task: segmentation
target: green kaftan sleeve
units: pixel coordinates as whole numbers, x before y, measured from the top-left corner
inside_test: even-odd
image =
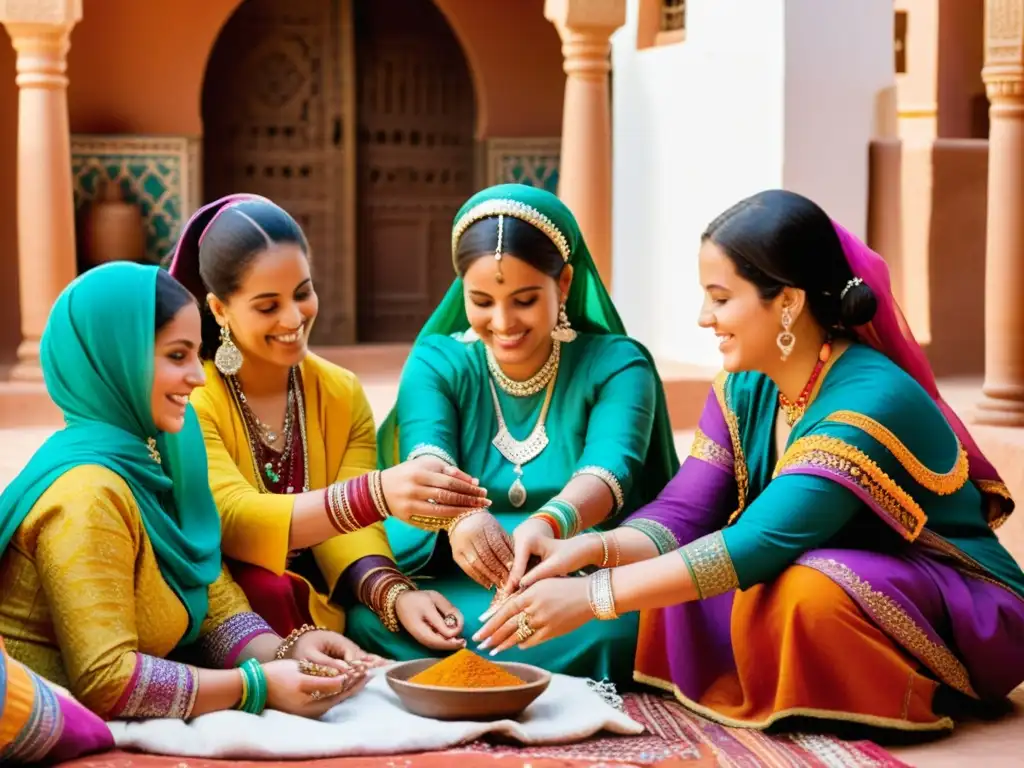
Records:
[[[625,337],[606,337],[595,346],[590,365],[590,377],[594,384],[595,400],[590,409],[583,452],[578,461],[575,475],[592,474],[603,480],[609,487],[615,500],[615,512],[621,511],[638,475],[642,471],[650,443],[655,414],[658,384],[650,361],[632,341]]]
[[[456,388],[463,372],[451,351],[463,352],[456,347],[462,343],[450,338],[437,336],[426,338],[413,348],[403,370],[397,398],[397,409],[399,429],[400,461],[423,455],[434,455],[453,465],[459,464],[459,412]]]

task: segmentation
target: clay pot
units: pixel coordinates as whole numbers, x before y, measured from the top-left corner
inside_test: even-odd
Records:
[[[89,205],[83,219],[82,236],[83,258],[86,266],[93,267],[107,262],[123,260],[139,262],[146,260],[146,244],[144,224],[141,209],[137,204],[124,201],[119,183],[107,182],[101,186],[98,197]]]

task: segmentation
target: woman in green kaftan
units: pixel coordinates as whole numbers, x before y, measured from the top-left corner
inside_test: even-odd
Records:
[[[457,216],[451,245],[458,278],[419,336],[402,375],[397,404],[378,434],[379,462],[383,468],[405,461],[441,459],[473,476],[488,492],[491,506],[436,533],[390,518],[385,526],[400,568],[444,594],[464,616],[466,638],[476,632],[493,601],[511,593],[545,539],[569,537],[585,529],[610,529],[659,493],[678,466],[661,383],[648,350],[628,337],[594,265],[572,213],[552,193],[521,185],[502,185],[485,190],[468,201]],[[595,622],[535,650],[510,653],[508,659],[535,664],[555,672],[622,681],[631,678],[637,631],[635,616],[612,622]],[[346,633],[365,649],[402,661],[430,653],[407,635],[389,632],[371,612],[356,607],[350,615]],[[619,555],[609,550],[609,563]]]

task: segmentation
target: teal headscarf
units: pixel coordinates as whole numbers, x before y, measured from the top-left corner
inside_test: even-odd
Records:
[[[93,269],[75,280],[63,291],[52,308],[39,348],[47,392],[64,414],[66,426],[49,438],[0,497],[0,555],[4,552],[18,528],[43,493],[63,474],[79,465],[99,465],[119,474],[131,489],[164,578],[181,599],[189,615],[189,628],[180,645],[194,641],[208,610],[208,587],[219,575],[221,564],[219,516],[209,489],[205,446],[194,409],[188,405],[184,428],[177,434],[158,434],[152,417],[151,396],[154,372],[155,311],[157,268],[118,261]],[[151,457],[146,441],[155,436],[162,463]]]
[[[480,191],[466,202],[455,217],[452,248],[454,256],[461,235],[468,223],[502,214],[527,221],[544,231],[558,247],[567,249],[573,270],[573,277],[565,311],[573,328],[582,333],[627,335],[625,328],[597,270],[574,215],[560,199],[543,189],[519,184],[502,184]],[[656,409],[651,439],[642,474],[636,478],[634,485],[640,489],[643,502],[652,501],[679,469],[679,463],[667,410],[663,386],[650,352],[637,342],[650,361],[657,381]],[[441,303],[420,331],[415,344],[434,334],[448,335],[464,332],[470,328],[466,313],[462,278],[456,277]],[[393,407],[378,432],[378,463],[383,469],[399,462],[397,412]]]

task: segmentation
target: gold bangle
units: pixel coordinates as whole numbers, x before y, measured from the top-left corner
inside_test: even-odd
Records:
[[[445,517],[422,515],[410,515],[410,522],[420,528],[432,532],[439,532],[447,529],[452,519]]]
[[[323,628],[313,625],[304,624],[302,627],[293,630],[280,644],[275,654],[275,659],[279,660],[284,659],[289,650],[293,647],[299,638],[308,632],[320,630]]]
[[[601,568],[606,568],[609,560],[609,549],[605,533],[599,531],[594,533],[599,537],[602,547],[603,556],[599,566]]]
[[[607,533],[607,538],[614,553],[614,561],[610,563],[610,567],[614,568],[620,566],[621,556],[621,548],[614,531]]]
[[[464,520],[482,511],[481,509],[475,509],[464,512],[452,519],[446,528],[447,533],[451,535],[454,531],[457,525]]]
[[[405,592],[409,591],[413,588],[408,582],[402,581],[391,586],[385,598],[384,610],[381,618],[384,625],[390,632],[395,633],[399,632],[399,623],[396,611],[396,606],[399,596]]]
[[[391,516],[391,511],[388,504],[383,490],[382,473],[379,469],[370,473],[369,484],[371,497],[381,519],[385,519]]]

